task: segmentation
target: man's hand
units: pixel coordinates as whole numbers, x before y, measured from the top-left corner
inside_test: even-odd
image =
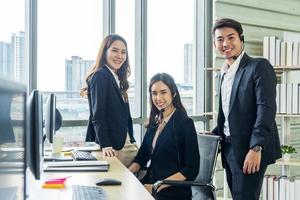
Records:
[[[261,152],[256,152],[251,149],[250,149],[246,156],[243,167],[243,173],[246,174],[251,174],[259,171],[260,167],[261,157]]]

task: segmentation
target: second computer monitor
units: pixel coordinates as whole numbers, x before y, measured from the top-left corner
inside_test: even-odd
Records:
[[[45,106],[45,131],[46,137],[49,142],[49,143],[53,143],[53,137],[55,133],[55,118],[56,102],[56,98],[54,94],[52,93],[50,94]]]
[[[40,175],[42,170],[43,160],[43,108],[42,95],[37,90],[33,90],[27,101],[28,126],[27,143],[28,148],[29,150],[27,156],[27,162],[30,169],[35,178],[36,179],[40,179]]]

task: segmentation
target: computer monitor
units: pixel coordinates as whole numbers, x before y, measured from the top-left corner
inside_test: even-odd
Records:
[[[27,129],[26,128],[26,122],[27,118],[26,113],[26,102],[27,90],[26,86],[17,83],[2,79],[0,79],[0,199],[12,199],[21,200],[25,199],[26,191],[26,152],[26,143],[25,137]]]
[[[40,175],[42,170],[43,160],[43,107],[42,96],[39,91],[35,90],[33,90],[28,99],[27,102],[28,131],[26,136],[28,151],[27,156],[27,160],[28,166],[35,178],[36,179],[40,179]]]
[[[52,92],[49,96],[45,106],[45,131],[46,137],[49,142],[49,143],[53,143],[53,137],[55,133],[55,121],[56,115],[55,117],[56,103],[56,97]]]

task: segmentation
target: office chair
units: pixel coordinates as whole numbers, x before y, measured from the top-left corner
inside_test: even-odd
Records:
[[[157,195],[157,190],[161,185],[166,184],[174,186],[178,186],[187,187],[192,186],[192,200],[216,200],[215,187],[212,183],[213,178],[215,170],[215,166],[216,164],[219,145],[221,140],[221,136],[200,134],[198,132],[197,137],[200,157],[199,172],[197,176],[194,181],[184,181],[162,180],[158,181],[153,185],[153,189],[152,193],[155,198]]]

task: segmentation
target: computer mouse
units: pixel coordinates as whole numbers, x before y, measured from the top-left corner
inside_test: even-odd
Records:
[[[98,186],[113,185],[121,185],[122,182],[116,179],[109,178],[105,178],[103,179],[98,179],[100,180],[96,181],[96,185]]]

